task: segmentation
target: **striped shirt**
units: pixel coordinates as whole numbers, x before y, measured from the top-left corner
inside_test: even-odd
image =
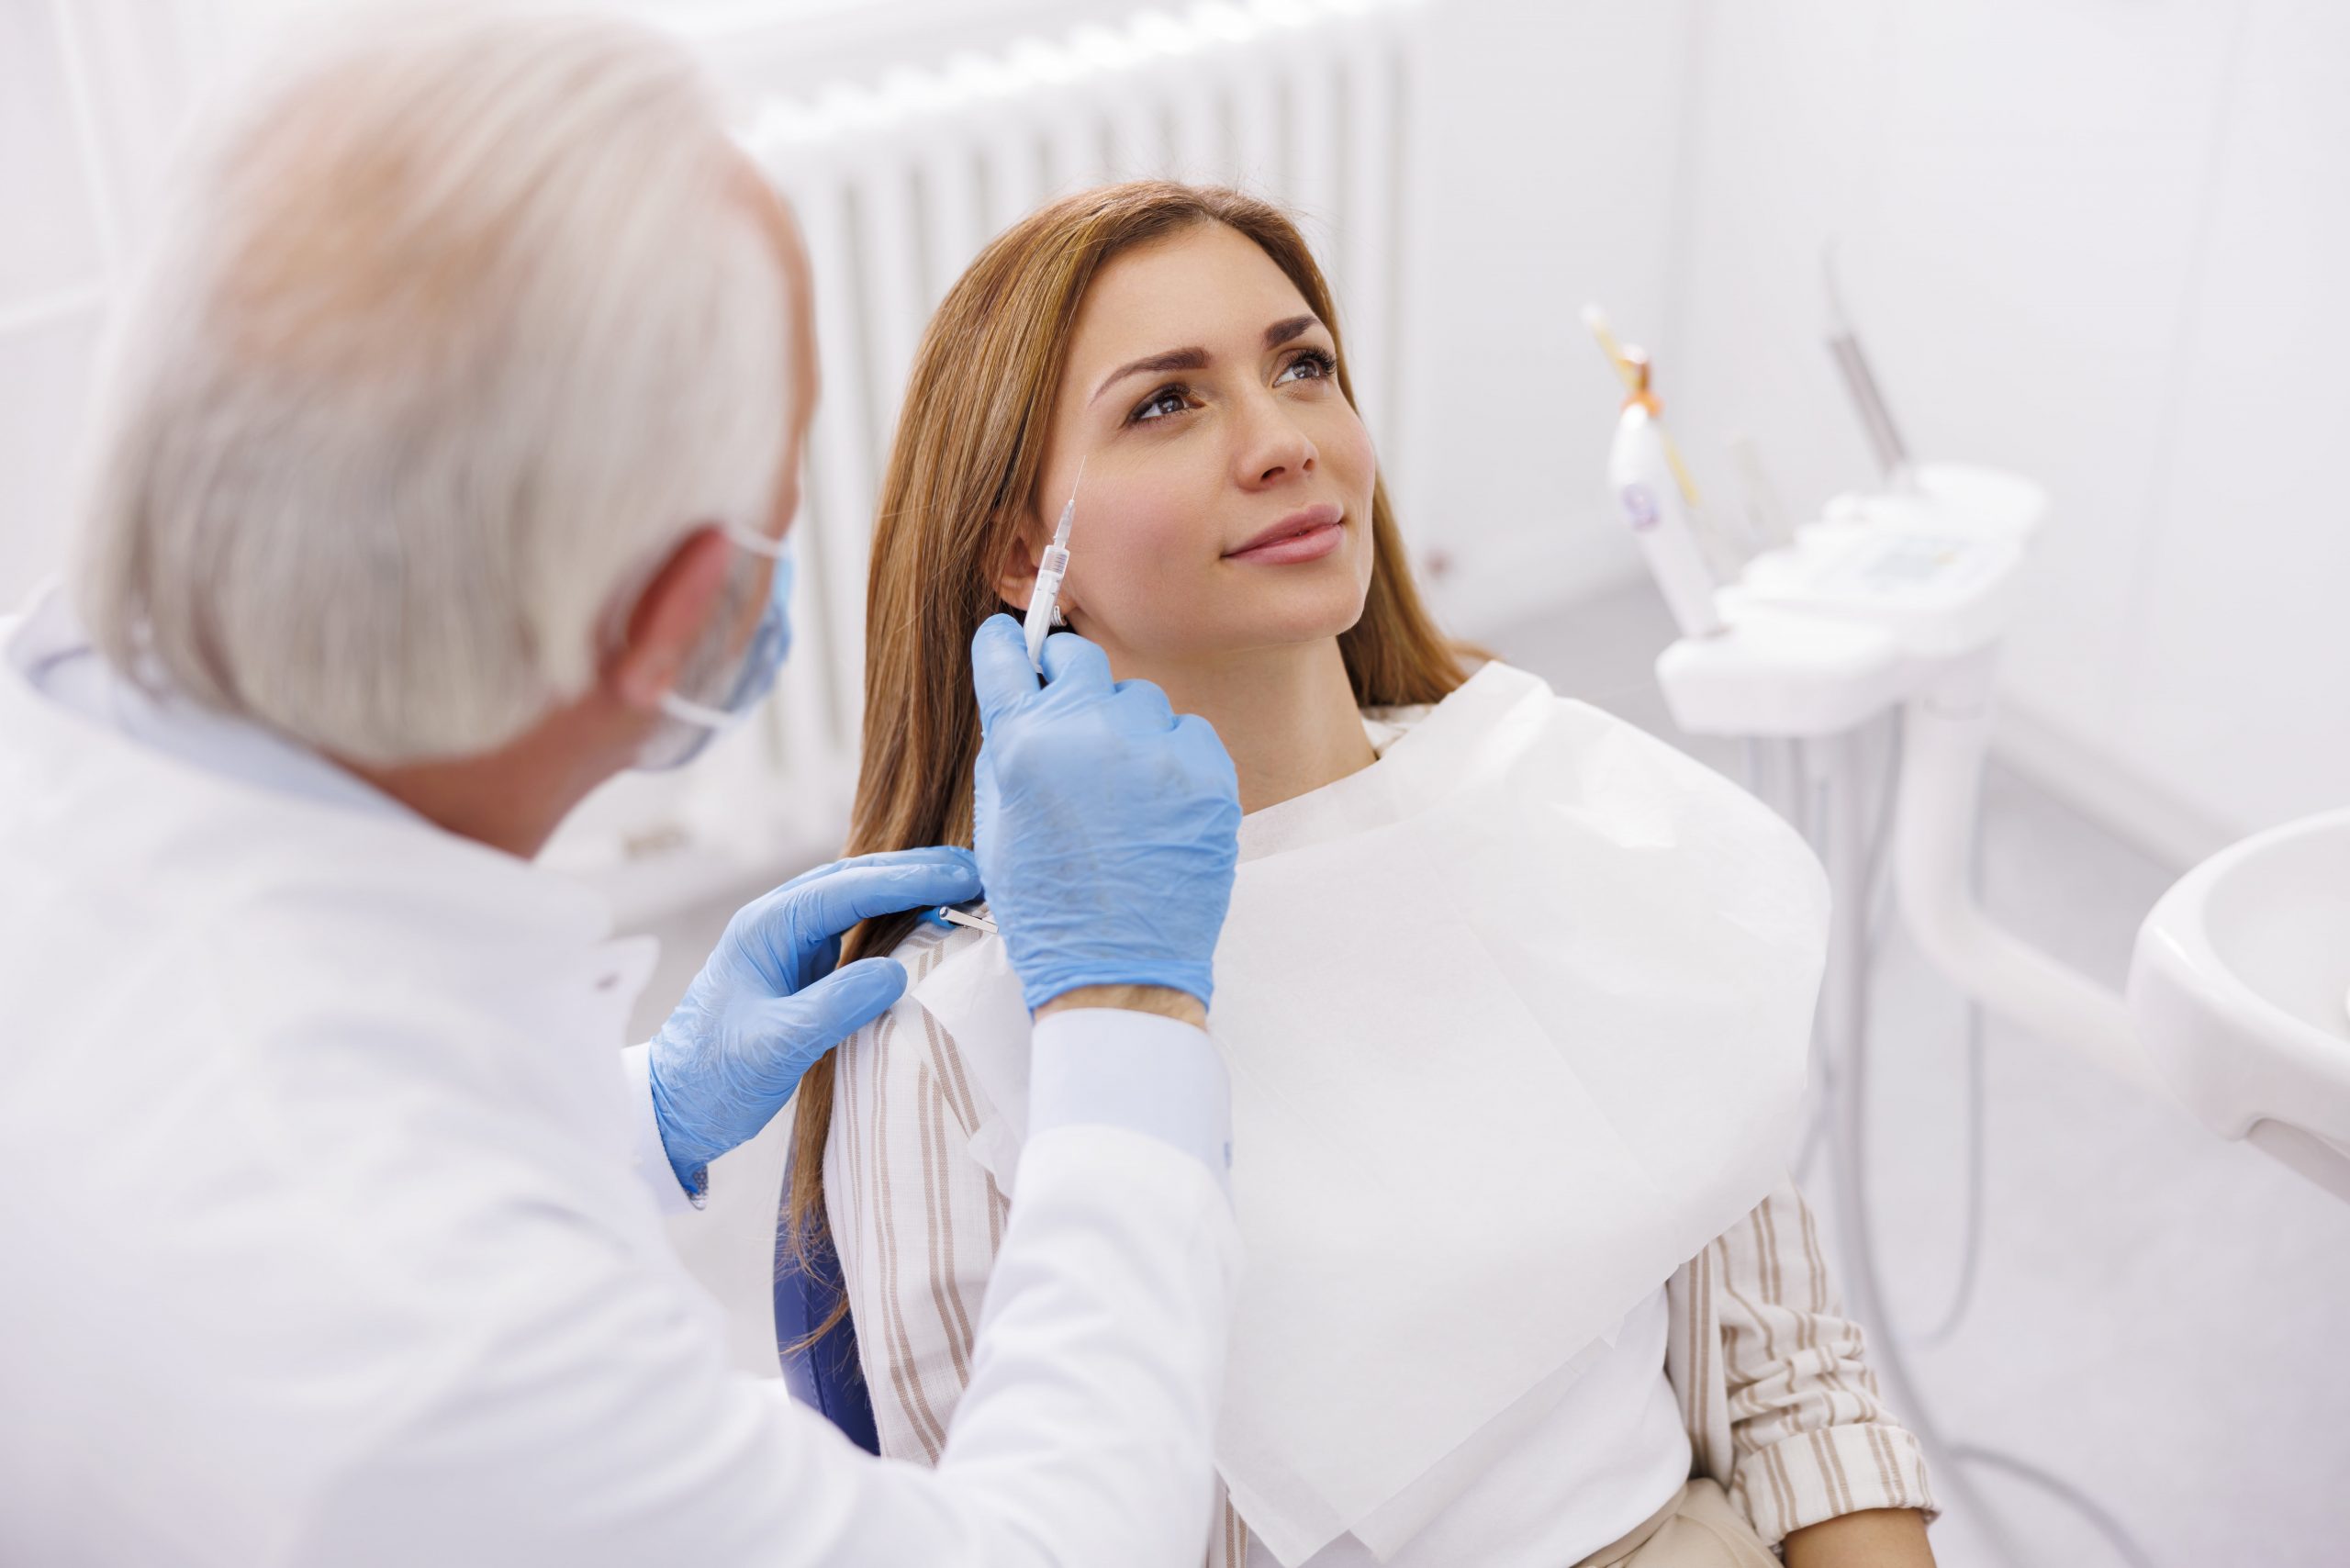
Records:
[[[975,1322],[1011,1204],[971,1146],[992,1119],[971,1085],[954,1041],[911,993],[944,956],[970,937],[923,929],[896,951],[910,971],[909,995],[840,1048],[825,1170],[829,1217],[859,1333],[859,1346],[883,1453],[935,1463],[970,1370]],[[1824,1518],[1872,1508],[1934,1508],[1918,1441],[1886,1413],[1865,1359],[1861,1329],[1842,1315],[1811,1212],[1790,1182],[1785,1181],[1744,1218],[1676,1271],[1667,1288],[1670,1330],[1664,1367],[1691,1443],[1695,1472],[1719,1481],[1767,1544]],[[1209,1568],[1243,1568],[1252,1561],[1246,1522],[1226,1504],[1205,1556]]]

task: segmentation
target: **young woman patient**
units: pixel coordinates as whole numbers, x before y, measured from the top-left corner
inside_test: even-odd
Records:
[[[1810,1213],[1785,1178],[1826,912],[1818,865],[1772,814],[1664,745],[1444,641],[1422,610],[1350,388],[1329,289],[1292,223],[1239,193],[1147,182],[1085,193],[1037,212],[991,243],[946,299],[921,348],[887,474],[873,546],[864,753],[851,852],[969,840],[979,718],[968,698],[968,638],[985,615],[1025,607],[1052,521],[1077,496],[1062,612],[1125,678],[1147,678],[1215,727],[1236,763],[1247,821],[1211,1017],[1233,1076],[1232,1195],[1250,1249],[1201,1544],[1208,1564],[1655,1568],[1926,1564],[1930,1496],[1916,1441],[1882,1407],[1856,1327],[1841,1316]],[[894,952],[911,969],[909,994],[802,1085],[786,1233],[836,1245],[884,1452],[934,1462],[965,1383],[991,1261],[1012,1202],[1026,1103],[1025,1016],[994,937],[896,920],[857,932],[852,952]]]

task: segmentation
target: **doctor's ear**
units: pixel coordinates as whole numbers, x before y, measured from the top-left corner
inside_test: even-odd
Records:
[[[706,525],[688,535],[655,572],[628,610],[624,638],[601,662],[598,682],[607,693],[629,708],[652,711],[682,677],[688,662],[701,646],[712,617],[720,611],[733,547],[719,527]]]

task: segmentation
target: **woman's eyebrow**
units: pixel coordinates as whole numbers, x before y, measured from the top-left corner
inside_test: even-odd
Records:
[[[1194,346],[1166,351],[1124,364],[1104,377],[1088,402],[1096,401],[1112,385],[1132,375],[1206,368],[1212,357],[1204,348]],[[1281,319],[1265,329],[1262,342],[1267,349],[1278,347],[1321,325],[1317,317],[1309,313]]]
[[[1282,319],[1267,328],[1263,336],[1264,346],[1268,349],[1275,348],[1302,335],[1308,330],[1322,324],[1316,316],[1307,313]]]
[[[1138,374],[1205,368],[1211,358],[1205,348],[1187,347],[1164,352],[1130,362],[1111,372],[1098,386],[1089,402],[1095,401],[1113,385],[1127,376]]]

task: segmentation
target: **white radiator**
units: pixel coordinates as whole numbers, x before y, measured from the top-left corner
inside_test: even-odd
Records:
[[[1292,0],[1203,6],[1180,17],[1156,13],[893,77],[878,86],[840,85],[811,100],[761,104],[744,140],[794,205],[812,257],[824,395],[810,439],[803,507],[794,531],[800,554],[793,657],[758,720],[675,781],[628,779],[588,804],[549,855],[609,884],[631,921],[833,851],[843,834],[856,770],[863,678],[863,612],[873,507],[907,371],[930,313],[986,240],[1049,198],[1113,180],[1158,176],[1234,185],[1280,202],[1297,216],[1336,289],[1358,398],[1390,471],[1404,442],[1394,426],[1396,310],[1406,229],[1402,196],[1414,6],[1409,0]]]

